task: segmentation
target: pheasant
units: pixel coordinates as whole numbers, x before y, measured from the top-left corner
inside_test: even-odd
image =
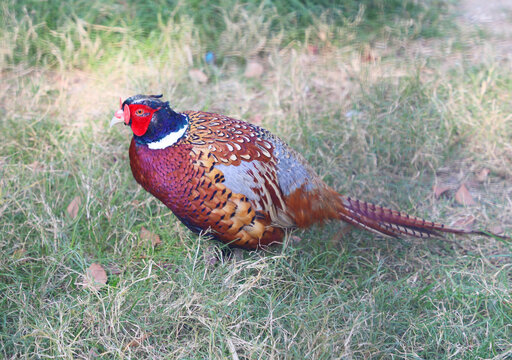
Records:
[[[135,95],[125,100],[112,119],[111,124],[122,123],[131,127],[133,135],[129,150],[131,170],[136,180],[143,188],[161,201],[191,230],[197,233],[208,232],[214,238],[234,246],[249,249],[263,248],[271,244],[281,242],[287,229],[304,228],[333,219],[342,221],[384,236],[395,237],[405,236],[420,237],[438,236],[442,233],[489,235],[485,232],[453,228],[340,194],[323,182],[304,158],[279,138],[263,128],[219,114],[197,111],[174,112],[161,95]]]

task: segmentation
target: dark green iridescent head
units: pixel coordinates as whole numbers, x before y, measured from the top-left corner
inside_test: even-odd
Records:
[[[168,135],[182,130],[187,124],[187,117],[181,114],[174,112],[170,107],[168,101],[161,101],[162,95],[146,95],[138,94],[128,98],[121,104],[121,108],[113,118],[112,123],[123,121],[125,124],[130,126],[134,134],[135,141],[140,144],[144,144],[153,143],[159,141]]]

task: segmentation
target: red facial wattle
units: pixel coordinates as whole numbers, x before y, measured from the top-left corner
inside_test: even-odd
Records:
[[[134,134],[137,136],[143,136],[147,131],[154,113],[161,109],[161,107],[156,108],[156,109],[144,104],[123,104],[122,99],[120,99],[120,108],[115,114],[110,123],[110,127],[118,123],[123,122],[127,125],[130,125]]]
[[[127,124],[129,124],[131,118],[131,127],[134,134],[138,136],[141,136],[145,134],[148,128],[154,113],[161,108],[154,109],[142,104],[133,104],[129,106],[126,104],[123,110],[125,122]]]
[[[129,106],[125,104],[124,108],[123,109],[123,115],[125,124],[128,125],[130,121],[130,111]]]

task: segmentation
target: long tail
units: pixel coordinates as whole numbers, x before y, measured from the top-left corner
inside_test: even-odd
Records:
[[[339,195],[343,206],[340,212],[340,219],[349,223],[378,234],[392,237],[411,236],[420,238],[439,237],[443,233],[466,234],[475,234],[498,237],[504,239],[510,239],[510,238],[485,231],[473,231],[462,229],[452,228],[440,223],[428,221],[370,203],[365,202],[345,196]]]

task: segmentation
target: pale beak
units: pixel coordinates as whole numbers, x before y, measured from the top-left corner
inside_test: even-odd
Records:
[[[122,109],[121,109],[117,111],[112,119],[111,118],[110,127],[118,123],[123,123],[124,121],[124,113]]]

